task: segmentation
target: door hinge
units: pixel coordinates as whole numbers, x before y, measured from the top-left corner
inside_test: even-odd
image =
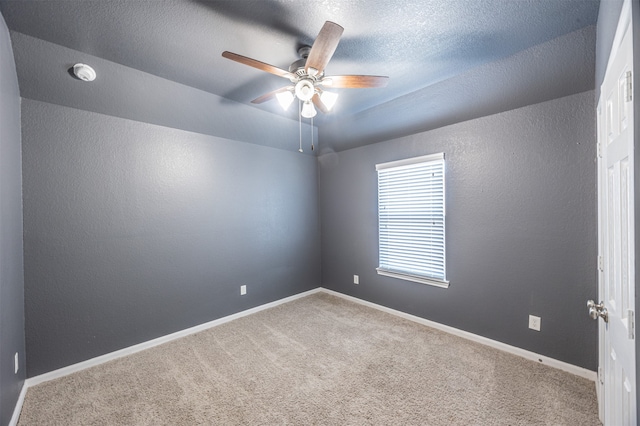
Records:
[[[598,158],[602,158],[602,144],[603,143],[599,142],[597,144],[597,156]]]
[[[625,76],[626,80],[625,85],[625,101],[627,102],[631,102],[633,98],[632,75],[632,74],[631,70],[627,71]]]
[[[632,310],[628,310],[628,327],[629,339],[633,340],[634,338],[635,340],[635,318],[634,311]]]
[[[598,256],[598,270],[600,271],[604,271],[604,261],[603,256]]]
[[[598,367],[598,378],[601,385],[604,385],[604,371],[602,367]]]

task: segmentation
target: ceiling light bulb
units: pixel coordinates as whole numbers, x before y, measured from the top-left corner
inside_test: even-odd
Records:
[[[298,98],[304,102],[310,101],[313,96],[314,96],[315,92],[315,88],[312,82],[308,80],[300,80],[295,87],[295,93]]]
[[[302,117],[309,118],[310,118],[314,117],[317,113],[315,109],[315,108],[311,102],[307,101],[308,102],[304,102],[301,113]]]
[[[292,92],[288,90],[286,91],[275,94],[278,101],[284,110],[286,111],[294,100],[294,96]]]
[[[338,96],[338,94],[336,93],[324,91],[321,95],[321,100],[327,109],[327,110],[331,110],[335,104],[337,100]]]
[[[96,76],[96,73],[94,69],[88,65],[80,63],[78,63],[73,66],[73,71],[75,76],[81,80],[89,82],[95,80]]]

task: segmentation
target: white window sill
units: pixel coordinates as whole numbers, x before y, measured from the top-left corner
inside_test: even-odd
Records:
[[[432,278],[428,278],[407,274],[385,270],[380,268],[376,268],[378,274],[381,275],[404,280],[410,281],[442,288],[449,288],[449,281],[445,281]]]

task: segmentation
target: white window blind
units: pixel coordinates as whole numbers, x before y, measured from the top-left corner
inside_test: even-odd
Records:
[[[376,165],[378,176],[379,251],[379,266],[377,270],[379,274],[443,287],[447,287],[445,253],[445,187],[444,174],[445,168],[444,153],[425,156]]]

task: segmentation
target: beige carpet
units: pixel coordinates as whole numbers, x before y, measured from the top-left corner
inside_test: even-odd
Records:
[[[549,367],[511,355],[366,307],[323,293],[318,293],[142,352],[30,388],[27,393],[19,425],[394,425],[599,425],[594,383]]]

